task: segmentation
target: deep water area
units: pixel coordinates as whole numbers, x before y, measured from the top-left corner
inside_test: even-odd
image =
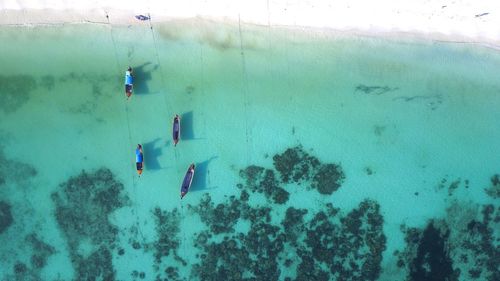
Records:
[[[0,125],[0,281],[23,280],[150,280],[161,281],[200,280],[366,281],[375,280],[433,281],[500,280],[500,141],[500,82],[498,75],[500,52],[480,46],[406,39],[368,38],[315,29],[275,27],[225,23],[199,19],[141,22],[131,25],[109,25],[105,19],[99,24],[1,26]],[[180,187],[189,164],[196,166],[190,191],[181,200]],[[124,74],[129,66],[133,68],[134,92],[127,100],[124,91]],[[143,145],[144,173],[137,174],[135,159],[136,144]],[[172,135],[173,116],[180,115],[180,141],[174,146]]]

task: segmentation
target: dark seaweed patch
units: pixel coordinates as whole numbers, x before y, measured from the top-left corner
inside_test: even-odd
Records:
[[[56,252],[55,248],[42,240],[34,233],[32,233],[26,237],[26,241],[32,246],[33,252],[31,259],[31,264],[32,268],[36,269],[40,269],[45,267],[48,258]]]
[[[19,185],[26,182],[26,180],[37,175],[36,169],[32,166],[28,164],[12,159],[7,159],[1,147],[0,148],[0,185],[7,183],[5,182],[10,182]],[[15,169],[10,168],[15,166]]]
[[[112,264],[111,249],[115,248],[118,230],[108,219],[110,213],[128,204],[128,197],[123,194],[123,184],[116,180],[112,172],[106,168],[102,168],[92,173],[82,172],[78,175],[70,178],[59,186],[60,190],[52,194],[52,199],[56,204],[55,216],[58,224],[67,241],[72,263],[76,273],[75,280],[94,280],[98,279],[109,280],[114,280],[115,274]],[[88,241],[86,247],[90,247],[90,253],[86,255],[79,252],[79,247],[83,241]]]
[[[355,93],[359,91],[369,95],[381,95],[385,94],[389,92],[398,90],[400,88],[396,87],[392,88],[388,86],[368,86],[363,84],[359,84],[355,89]]]
[[[496,199],[500,198],[500,176],[499,174],[495,174],[495,175],[491,177],[491,186],[485,189],[486,194],[493,198]]]
[[[39,85],[47,90],[52,90],[55,86],[55,77],[51,75],[43,75],[40,80]]]
[[[36,89],[37,85],[36,81],[33,76],[25,75],[12,75],[8,76],[0,75],[0,98],[2,101],[0,104],[0,109],[7,113],[11,113],[15,111],[23,105],[29,100],[29,96],[32,91]]]
[[[7,228],[12,225],[13,221],[13,219],[11,211],[11,205],[4,201],[0,201],[0,234],[1,234],[8,229]]]

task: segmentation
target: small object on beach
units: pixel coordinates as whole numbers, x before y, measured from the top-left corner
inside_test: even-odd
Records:
[[[150,17],[149,16],[141,15],[136,15],[135,18],[142,21],[150,20]]]
[[[484,13],[478,14],[475,15],[476,18],[488,15],[490,13],[488,12]]]
[[[181,186],[181,199],[187,194],[189,189],[191,186],[194,175],[195,167],[194,163],[190,165],[185,175],[183,182]]]

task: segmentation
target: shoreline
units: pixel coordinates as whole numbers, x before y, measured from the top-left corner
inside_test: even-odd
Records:
[[[419,40],[463,44],[474,44],[500,50],[500,17],[496,16],[496,10],[500,16],[500,3],[488,0],[484,7],[473,8],[472,0],[457,0],[452,4],[457,6],[453,13],[445,14],[445,10],[453,7],[445,4],[450,1],[440,0],[429,8],[424,5],[431,5],[428,0],[419,0],[411,7],[406,7],[395,0],[382,0],[381,5],[367,4],[360,0],[354,1],[353,5],[342,3],[331,6],[324,0],[309,1],[289,4],[281,0],[272,3],[260,0],[252,4],[239,3],[226,0],[215,0],[213,6],[197,0],[190,4],[168,3],[151,0],[145,3],[137,4],[130,1],[104,0],[102,4],[82,3],[69,5],[72,0],[48,0],[44,7],[38,7],[28,0],[19,0],[17,6],[6,4],[0,4],[0,26],[49,26],[83,24],[137,25],[144,24],[152,25],[185,20],[203,20],[232,25],[247,24],[274,28],[295,29],[310,33],[323,33],[408,40]],[[140,14],[151,16],[151,22],[138,21],[134,16]],[[372,14],[369,8],[381,8]],[[128,9],[121,9],[125,5]]]

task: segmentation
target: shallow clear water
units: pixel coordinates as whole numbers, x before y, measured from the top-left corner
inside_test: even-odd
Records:
[[[214,280],[248,278],[271,280],[432,280],[430,276],[447,276],[452,280],[495,280],[499,273],[493,261],[498,255],[499,192],[500,142],[500,81],[496,72],[500,65],[500,53],[478,46],[412,41],[397,41],[330,34],[318,31],[231,25],[195,20],[163,24],[128,26],[86,25],[46,27],[3,27],[0,36],[0,58],[3,68],[0,78],[0,140],[0,272],[1,280]],[[180,185],[189,163],[198,164],[192,188],[182,201],[179,196]],[[129,65],[135,69],[135,94],[127,101],[123,92],[123,74]],[[144,146],[146,168],[140,179],[135,172],[134,149],[138,142]],[[174,148],[171,138],[171,122],[175,113],[181,115],[182,133],[180,143]],[[318,186],[330,187],[340,184],[339,189],[320,193]],[[269,220],[264,213],[254,214],[259,207],[269,207]],[[308,210],[302,215],[292,216],[292,208]],[[273,197],[289,192],[283,203]],[[266,171],[275,178],[260,182]],[[336,168],[319,177],[323,167]],[[329,207],[328,203],[339,210],[335,216]],[[291,180],[284,175],[294,167]],[[316,215],[326,211],[326,219]]]

